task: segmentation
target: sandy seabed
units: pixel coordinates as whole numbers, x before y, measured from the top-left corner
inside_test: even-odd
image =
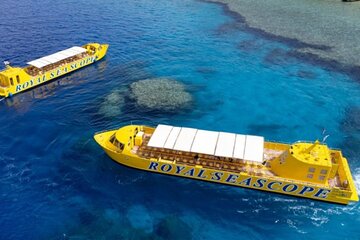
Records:
[[[244,17],[247,24],[251,28],[255,28],[270,34],[281,37],[297,40],[305,44],[297,48],[296,52],[300,54],[311,54],[325,61],[335,62],[344,67],[348,67],[360,69],[360,2],[343,2],[339,0],[258,0],[254,1],[250,0],[208,0],[214,2],[225,4],[230,11],[237,13]]]

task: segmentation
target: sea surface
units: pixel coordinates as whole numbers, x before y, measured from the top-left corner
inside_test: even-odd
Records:
[[[360,183],[360,82],[347,73],[332,66],[296,55],[294,41],[267,36],[249,28],[240,18],[227,13],[221,5],[199,1],[185,0],[122,0],[36,1],[1,1],[0,28],[0,60],[10,60],[13,65],[25,65],[27,61],[73,46],[95,41],[110,44],[107,56],[101,61],[43,86],[0,102],[0,239],[270,239],[360,239],[360,203],[355,203],[345,206],[161,175],[132,169],[119,165],[106,156],[92,138],[95,132],[118,127],[132,122],[154,125],[161,123],[215,130],[261,135],[267,139],[288,142],[322,139],[328,134],[327,143],[332,147],[341,148],[349,163],[358,188]],[[118,101],[118,107],[111,106],[109,114],[101,110],[111,93],[126,93],[129,85],[141,79],[167,77],[183,83],[193,99],[191,107],[174,111],[149,111],[134,104],[128,99]]]

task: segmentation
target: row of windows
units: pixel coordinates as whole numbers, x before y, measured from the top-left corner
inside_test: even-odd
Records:
[[[326,175],[327,174],[327,170],[326,169],[322,169],[320,172],[320,174],[322,174]],[[315,168],[311,167],[310,167],[308,171],[308,172],[313,173],[315,172]]]
[[[318,179],[318,180],[322,181],[325,180],[325,175],[320,175]],[[307,178],[312,179],[313,179],[314,175],[315,174],[309,174],[308,173]]]
[[[20,79],[18,74],[16,77],[16,80],[19,85],[20,83]],[[13,78],[10,78],[10,83],[13,87],[14,83]]]

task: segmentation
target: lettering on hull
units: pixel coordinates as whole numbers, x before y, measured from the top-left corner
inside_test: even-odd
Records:
[[[204,169],[198,169],[191,167],[179,166],[171,164],[163,164],[156,162],[150,162],[147,170],[156,171],[162,173],[169,173],[180,176],[189,177],[200,179],[204,180],[205,179],[216,182],[228,183],[234,185],[266,190],[275,192],[300,196],[304,196],[316,198],[321,199],[326,199],[331,191],[331,190],[323,188],[318,188],[292,183],[283,182],[269,179],[259,178],[254,177],[242,176],[238,174],[225,174],[222,172],[212,171]]]
[[[85,59],[84,59],[79,62],[74,63],[70,65],[69,69],[68,66],[62,67],[60,67],[51,71],[48,75],[49,75],[49,78],[46,77],[47,73],[46,73],[39,77],[34,79],[30,79],[30,80],[25,82],[22,84],[17,85],[15,91],[16,93],[27,89],[43,83],[47,81],[51,80],[67,73],[75,70],[84,66],[92,63],[95,62],[96,57],[89,57]]]

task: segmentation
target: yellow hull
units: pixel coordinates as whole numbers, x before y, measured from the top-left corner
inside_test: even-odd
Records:
[[[20,68],[15,68],[9,67],[4,71],[0,73],[0,78],[2,73],[6,77],[7,75],[14,76],[10,82],[9,80],[9,86],[5,88],[0,86],[0,96],[4,97],[8,97],[13,95],[27,90],[60,77],[84,67],[102,59],[106,54],[108,48],[107,44],[101,44],[101,50],[88,55],[82,58],[77,60],[57,67],[34,76],[29,75],[24,69]],[[93,43],[88,45],[94,45]]]
[[[347,192],[337,188],[332,188],[328,186],[324,185],[282,178],[277,176],[267,177],[269,176],[255,176],[243,172],[235,173],[230,171],[208,168],[201,165],[194,165],[192,166],[162,159],[149,158],[151,159],[142,158],[128,150],[125,144],[125,150],[119,152],[108,145],[108,138],[117,131],[110,131],[94,135],[95,139],[104,150],[108,156],[117,162],[126,166],[147,171],[200,180],[224,184],[233,186],[242,187],[300,197],[342,204],[347,204],[351,201],[357,201],[358,197],[356,193],[351,195]]]

